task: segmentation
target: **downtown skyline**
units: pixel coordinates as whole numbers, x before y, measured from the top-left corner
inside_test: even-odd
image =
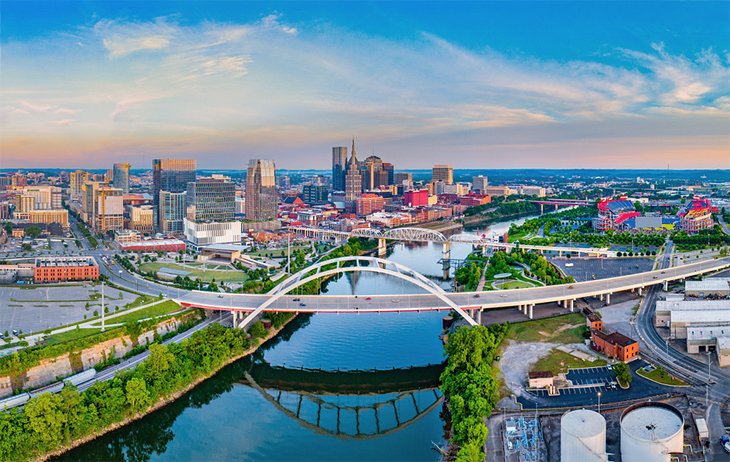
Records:
[[[133,8],[117,2],[85,3],[2,2],[2,84],[0,88],[0,168],[85,166],[96,169],[124,161],[136,168],[149,165],[152,157],[192,158],[207,168],[244,168],[249,158],[269,158],[285,168],[328,168],[330,150],[355,136],[362,156],[374,154],[392,159],[402,169],[426,168],[447,158],[457,168],[726,168],[730,166],[730,74],[727,3],[557,4],[532,3],[424,4],[418,13],[411,3],[352,3],[348,8],[332,3],[135,3]]]

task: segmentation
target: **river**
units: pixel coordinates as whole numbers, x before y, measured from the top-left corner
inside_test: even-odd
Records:
[[[437,387],[443,355],[440,339],[442,312],[339,315],[321,314],[299,317],[254,355],[235,362],[175,402],[135,422],[65,454],[60,460],[163,461],[206,460],[364,460],[432,461],[440,459],[433,443],[444,445],[441,394]],[[330,294],[414,293],[420,290],[394,278],[370,273],[348,273],[327,286]],[[411,267],[448,288],[452,283],[441,280],[441,244],[398,244],[389,250],[388,258]],[[457,244],[452,247],[451,258],[464,259],[471,249],[469,245]],[[509,223],[491,224],[487,233],[502,233],[509,228]],[[467,231],[480,234],[486,231],[478,227]]]

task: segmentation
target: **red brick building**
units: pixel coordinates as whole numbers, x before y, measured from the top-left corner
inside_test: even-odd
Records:
[[[620,333],[616,332],[608,334],[596,329],[591,329],[591,340],[593,349],[610,357],[615,358],[626,363],[636,359],[639,349],[638,342]]]
[[[369,194],[364,194],[359,197],[355,199],[356,211],[357,216],[366,216],[384,209],[384,199],[380,196],[375,194],[371,194],[367,193]]]
[[[120,244],[120,248],[124,251],[139,252],[155,252],[159,251],[166,252],[186,252],[186,243],[177,239],[167,239],[161,240],[157,239],[155,240],[144,240],[134,241],[122,244]]]
[[[586,322],[589,329],[594,330],[603,331],[603,326],[601,318],[593,312],[589,312],[586,316]]]
[[[34,283],[41,283],[86,280],[97,280],[99,276],[99,268],[96,260],[92,257],[40,257],[35,259],[34,274]]]

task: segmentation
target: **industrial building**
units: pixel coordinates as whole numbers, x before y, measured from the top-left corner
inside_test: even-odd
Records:
[[[34,274],[34,283],[41,283],[85,280],[94,280],[98,279],[99,273],[99,268],[96,260],[92,257],[40,257],[35,259]]]
[[[730,365],[730,352],[727,347],[730,337],[730,303],[726,300],[661,300],[657,302],[655,321],[655,326],[669,328],[669,337],[674,340],[685,340],[688,353],[693,354],[715,351],[721,366]]]
[[[730,278],[706,278],[700,281],[685,281],[685,296],[689,298],[725,298],[730,297]]]

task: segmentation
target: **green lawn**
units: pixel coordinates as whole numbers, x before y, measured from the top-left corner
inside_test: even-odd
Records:
[[[566,315],[511,324],[508,338],[514,340],[528,342],[576,343],[583,343],[584,340],[583,333],[586,329],[584,316],[579,313],[566,314]]]
[[[501,289],[518,289],[525,288],[534,287],[534,285],[523,281],[510,281],[500,284],[498,284],[495,286]]]
[[[109,324],[115,324],[131,322],[136,322],[140,320],[169,314],[181,310],[181,306],[171,300],[167,300],[143,309],[114,318],[108,319],[105,321]],[[100,325],[101,320],[97,320],[94,325]]]
[[[284,258],[286,258],[287,252],[287,248],[286,247],[279,249],[261,249],[245,253],[246,256],[253,256],[262,257],[266,256],[271,255],[271,258],[281,258],[282,252],[283,250],[284,254]],[[311,245],[292,245],[291,250],[292,254],[297,250],[302,250],[309,254],[312,248]]]
[[[213,270],[197,269],[172,263],[144,263],[140,266],[140,270],[144,272],[157,272],[162,268],[166,268],[188,272],[187,276],[192,279],[199,279],[205,282],[209,282],[214,279],[217,282],[243,282],[248,278],[242,271],[236,270]]]
[[[125,308],[133,308],[151,303],[160,298],[147,295],[142,295],[137,297],[134,301],[124,305]]]
[[[530,368],[534,371],[549,371],[556,375],[560,373],[566,373],[570,369],[576,369],[580,368],[604,366],[608,363],[602,359],[598,359],[594,361],[586,361],[554,348],[549,354],[539,360]]]
[[[53,334],[44,338],[45,345],[50,345],[68,342],[74,340],[96,334],[101,331],[98,329],[87,328],[85,329],[80,328],[76,328],[71,330],[67,331],[61,333]]]
[[[687,383],[670,375],[665,369],[659,368],[655,369],[650,372],[646,372],[641,368],[637,370],[637,374],[641,376],[662,384],[670,386],[686,386]]]

